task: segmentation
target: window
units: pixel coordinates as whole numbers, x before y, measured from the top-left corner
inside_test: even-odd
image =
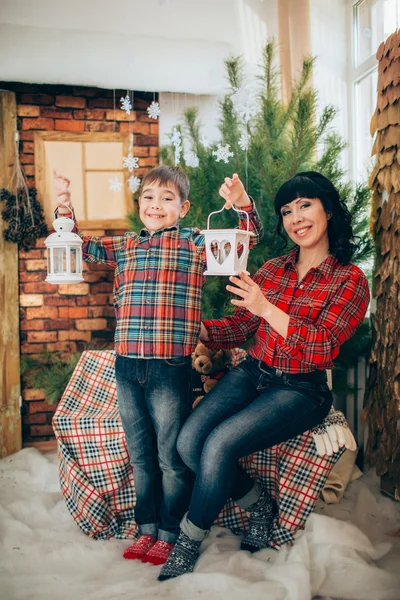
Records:
[[[379,44],[398,28],[400,24],[400,0],[360,0],[352,3],[352,41],[353,53],[351,74],[352,94],[352,127],[351,138],[352,142],[351,163],[352,178],[358,181],[366,181],[372,166],[371,152],[373,143],[369,130],[370,121],[375,111],[377,99],[378,68],[376,54]]]
[[[71,181],[71,194],[77,220],[82,229],[115,229],[126,228],[126,216],[133,208],[132,195],[129,191],[127,179],[131,174],[123,166],[123,157],[129,153],[129,135],[105,133],[36,132],[35,139],[36,184],[48,224],[52,224],[56,202],[53,189],[53,171],[56,170],[66,175]],[[121,190],[111,191],[109,179],[117,177],[122,184]]]

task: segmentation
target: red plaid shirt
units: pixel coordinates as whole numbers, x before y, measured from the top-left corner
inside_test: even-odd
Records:
[[[265,320],[252,314],[244,308],[238,308],[232,316],[216,320],[204,320],[211,341],[206,344],[211,348],[233,348],[254,336],[253,343],[248,352],[251,356],[264,362],[268,365],[287,373],[309,372],[314,370],[330,368],[338,354],[340,346],[352,336],[365,317],[370,297],[367,279],[361,270],[353,264],[343,265],[335,258],[330,256],[317,267],[310,269],[299,285],[295,266],[297,252],[295,248],[290,254],[270,260],[259,269],[253,279],[261,287],[266,298],[290,316],[286,340]]]

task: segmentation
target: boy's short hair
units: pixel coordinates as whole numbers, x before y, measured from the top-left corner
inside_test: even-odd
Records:
[[[139,195],[141,195],[145,186],[152,183],[156,183],[162,186],[167,186],[170,182],[177,188],[181,200],[187,200],[189,196],[190,184],[186,174],[179,168],[166,165],[161,165],[150,170],[143,178],[140,188]]]

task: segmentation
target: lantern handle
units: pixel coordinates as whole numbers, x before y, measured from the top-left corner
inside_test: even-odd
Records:
[[[235,212],[239,213],[243,213],[246,214],[247,222],[247,231],[249,231],[250,227],[249,220],[249,216],[247,212],[236,208],[232,203],[232,208]],[[207,222],[207,230],[211,229],[210,228],[209,225],[211,216],[220,213],[225,209],[224,205],[221,209],[211,212],[208,217]]]
[[[54,211],[54,219],[56,219],[58,218],[58,214],[59,208],[58,205]],[[74,208],[71,208],[70,213],[71,211],[73,215],[73,219],[75,222],[76,218],[75,215]],[[61,219],[63,216],[64,215],[61,215]]]

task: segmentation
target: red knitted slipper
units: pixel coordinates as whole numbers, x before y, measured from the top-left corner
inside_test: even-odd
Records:
[[[158,540],[142,559],[142,563],[150,563],[154,565],[160,565],[165,563],[174,547],[174,544],[168,543],[162,540]]]
[[[148,535],[141,535],[135,542],[124,551],[123,556],[126,559],[142,559],[152,547],[156,544],[157,540],[154,536]]]

